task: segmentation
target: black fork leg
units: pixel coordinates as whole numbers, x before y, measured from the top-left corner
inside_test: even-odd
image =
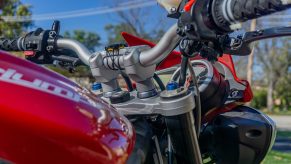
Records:
[[[195,130],[193,112],[188,113],[176,116],[166,117],[166,121],[168,132],[170,136],[172,143],[177,163],[180,164],[202,164],[201,154],[200,151],[196,132]]]

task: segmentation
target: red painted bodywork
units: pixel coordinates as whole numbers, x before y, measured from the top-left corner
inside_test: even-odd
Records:
[[[125,163],[133,148],[135,138],[135,134],[130,123],[125,117],[120,115],[109,105],[90,93],[64,77],[35,64],[29,62],[10,55],[0,50],[0,158],[15,163],[99,163]],[[46,89],[39,87],[41,83],[51,84]],[[71,99],[72,93],[77,98]],[[35,85],[31,85],[33,80]],[[61,89],[61,91],[55,88]]]

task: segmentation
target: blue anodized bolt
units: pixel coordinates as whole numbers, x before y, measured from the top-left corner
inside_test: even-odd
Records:
[[[97,91],[101,89],[102,89],[102,87],[101,83],[96,83],[98,82],[94,83],[93,82],[92,89],[93,91]]]
[[[174,90],[178,88],[178,83],[174,81],[172,81],[168,83],[166,87],[167,90],[170,91]]]

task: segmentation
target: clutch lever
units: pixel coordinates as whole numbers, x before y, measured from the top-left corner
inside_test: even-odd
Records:
[[[291,36],[291,26],[287,27],[278,27],[261,30],[254,31],[250,32],[246,32],[243,36],[241,35],[237,36],[236,38],[227,36],[222,39],[221,39],[223,47],[222,48],[224,53],[229,54],[231,54],[241,56],[245,56],[250,54],[252,50],[251,46],[249,45],[254,42],[260,40],[278,37],[289,36]]]
[[[86,65],[78,58],[64,55],[61,55],[57,56],[53,55],[52,58],[53,60],[58,61],[65,63],[66,63],[70,64],[74,67],[82,65]]]
[[[86,65],[78,58],[73,57],[64,55],[57,55],[59,56],[52,55],[53,62],[53,66],[54,65],[57,67],[67,70],[71,73],[74,73],[76,67],[82,65]]]

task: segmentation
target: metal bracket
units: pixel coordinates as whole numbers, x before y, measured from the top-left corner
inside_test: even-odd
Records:
[[[160,114],[164,116],[173,116],[182,114],[187,113],[191,111],[195,108],[194,92],[190,91],[185,94],[187,95],[180,96],[170,99],[165,99],[160,97],[161,93],[157,96],[145,99],[139,99],[137,96],[137,92],[132,92],[131,95],[131,99],[128,101],[124,103],[114,104],[111,105],[115,107],[115,109],[119,112],[125,115],[145,115]],[[110,103],[109,99],[104,97],[101,98],[109,103]],[[163,91],[166,92],[168,91]]]

